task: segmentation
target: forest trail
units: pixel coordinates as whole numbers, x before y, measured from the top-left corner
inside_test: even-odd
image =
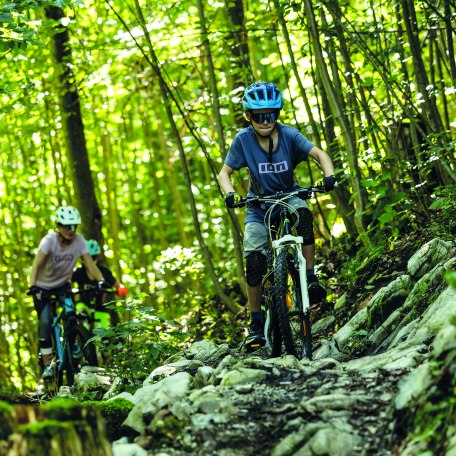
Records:
[[[41,411],[41,419],[57,419],[65,424],[64,432],[77,429],[72,445],[72,456],[128,456],[182,456],[186,455],[231,456],[269,455],[274,456],[374,456],[392,455],[411,456],[425,454],[452,456],[456,453],[456,412],[454,393],[456,386],[456,289],[446,283],[444,277],[456,264],[453,243],[435,239],[425,244],[410,257],[406,270],[396,271],[389,282],[375,292],[360,309],[339,326],[334,326],[337,314],[318,320],[324,329],[315,340],[314,360],[299,360],[290,354],[270,359],[264,348],[248,354],[225,344],[217,344],[208,338],[198,341],[168,359],[151,373],[137,389],[129,393],[105,369],[86,367],[77,375],[74,396],[63,390],[60,396],[70,396],[70,407],[50,401],[50,410]],[[28,454],[27,448],[59,446],[64,441],[59,433],[32,434],[18,429],[10,438],[4,454],[8,456]],[[103,400],[80,404],[73,399],[79,395],[96,397]],[[79,427],[80,416],[96,424]]]

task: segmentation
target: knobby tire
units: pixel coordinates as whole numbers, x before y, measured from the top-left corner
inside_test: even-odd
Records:
[[[275,265],[275,272],[274,276],[275,286],[275,305],[277,312],[278,321],[284,345],[287,353],[296,356],[298,356],[294,344],[290,324],[288,317],[289,311],[287,304],[287,296],[289,292],[288,281],[288,252],[282,250],[277,257]]]
[[[80,371],[82,367],[86,365],[93,366],[98,366],[98,362],[95,345],[91,342],[87,343],[91,337],[90,333],[84,326],[77,324],[68,329],[68,339],[70,343],[66,345],[66,356],[69,361],[66,367],[66,374],[68,385],[72,386],[74,382],[74,375]],[[72,345],[74,340],[76,340],[82,353],[81,358],[74,358],[72,352]]]
[[[312,355],[312,347],[311,328],[309,316],[302,312],[300,281],[298,272],[293,264],[293,257],[288,251],[281,251],[276,260],[275,271],[275,301],[277,312],[277,316],[282,337],[282,341],[288,354],[292,354],[300,359],[306,357],[310,359]]]

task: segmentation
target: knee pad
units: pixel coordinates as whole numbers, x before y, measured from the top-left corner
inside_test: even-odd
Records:
[[[39,339],[39,345],[40,349],[47,348],[52,348],[52,343],[51,339]]]
[[[255,286],[260,284],[267,270],[267,260],[266,256],[259,252],[253,251],[248,254],[246,258],[246,276],[247,284],[251,286]]]
[[[299,217],[299,221],[296,229],[298,235],[303,237],[303,245],[310,245],[315,243],[313,228],[313,216],[311,212],[308,208],[300,208],[297,209]],[[296,219],[296,216],[294,214],[292,217],[293,223]]]

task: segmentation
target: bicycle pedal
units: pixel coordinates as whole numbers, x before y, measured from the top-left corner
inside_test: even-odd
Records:
[[[245,347],[247,352],[249,353],[257,350],[265,346],[266,341],[263,339],[255,339],[255,340],[248,342],[245,343]]]

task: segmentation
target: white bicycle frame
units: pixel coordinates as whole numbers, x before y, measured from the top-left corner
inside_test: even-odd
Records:
[[[275,259],[282,250],[286,250],[294,246],[296,249],[298,259],[299,275],[301,291],[301,304],[303,313],[307,313],[310,312],[310,305],[309,296],[307,290],[306,261],[302,253],[303,237],[291,235],[287,234],[276,240],[272,241],[272,247],[275,252]],[[270,314],[269,307],[268,309],[264,329],[264,333],[266,342],[266,346],[269,350],[272,348],[270,339],[269,338]]]
[[[301,290],[301,294],[302,310],[304,314],[310,311],[310,304],[309,297],[307,291],[306,261],[302,253],[303,237],[301,236],[286,235],[281,238],[272,242],[273,247],[278,253],[282,250],[287,249],[291,246],[296,246],[296,250],[298,259],[299,273],[300,284]]]

